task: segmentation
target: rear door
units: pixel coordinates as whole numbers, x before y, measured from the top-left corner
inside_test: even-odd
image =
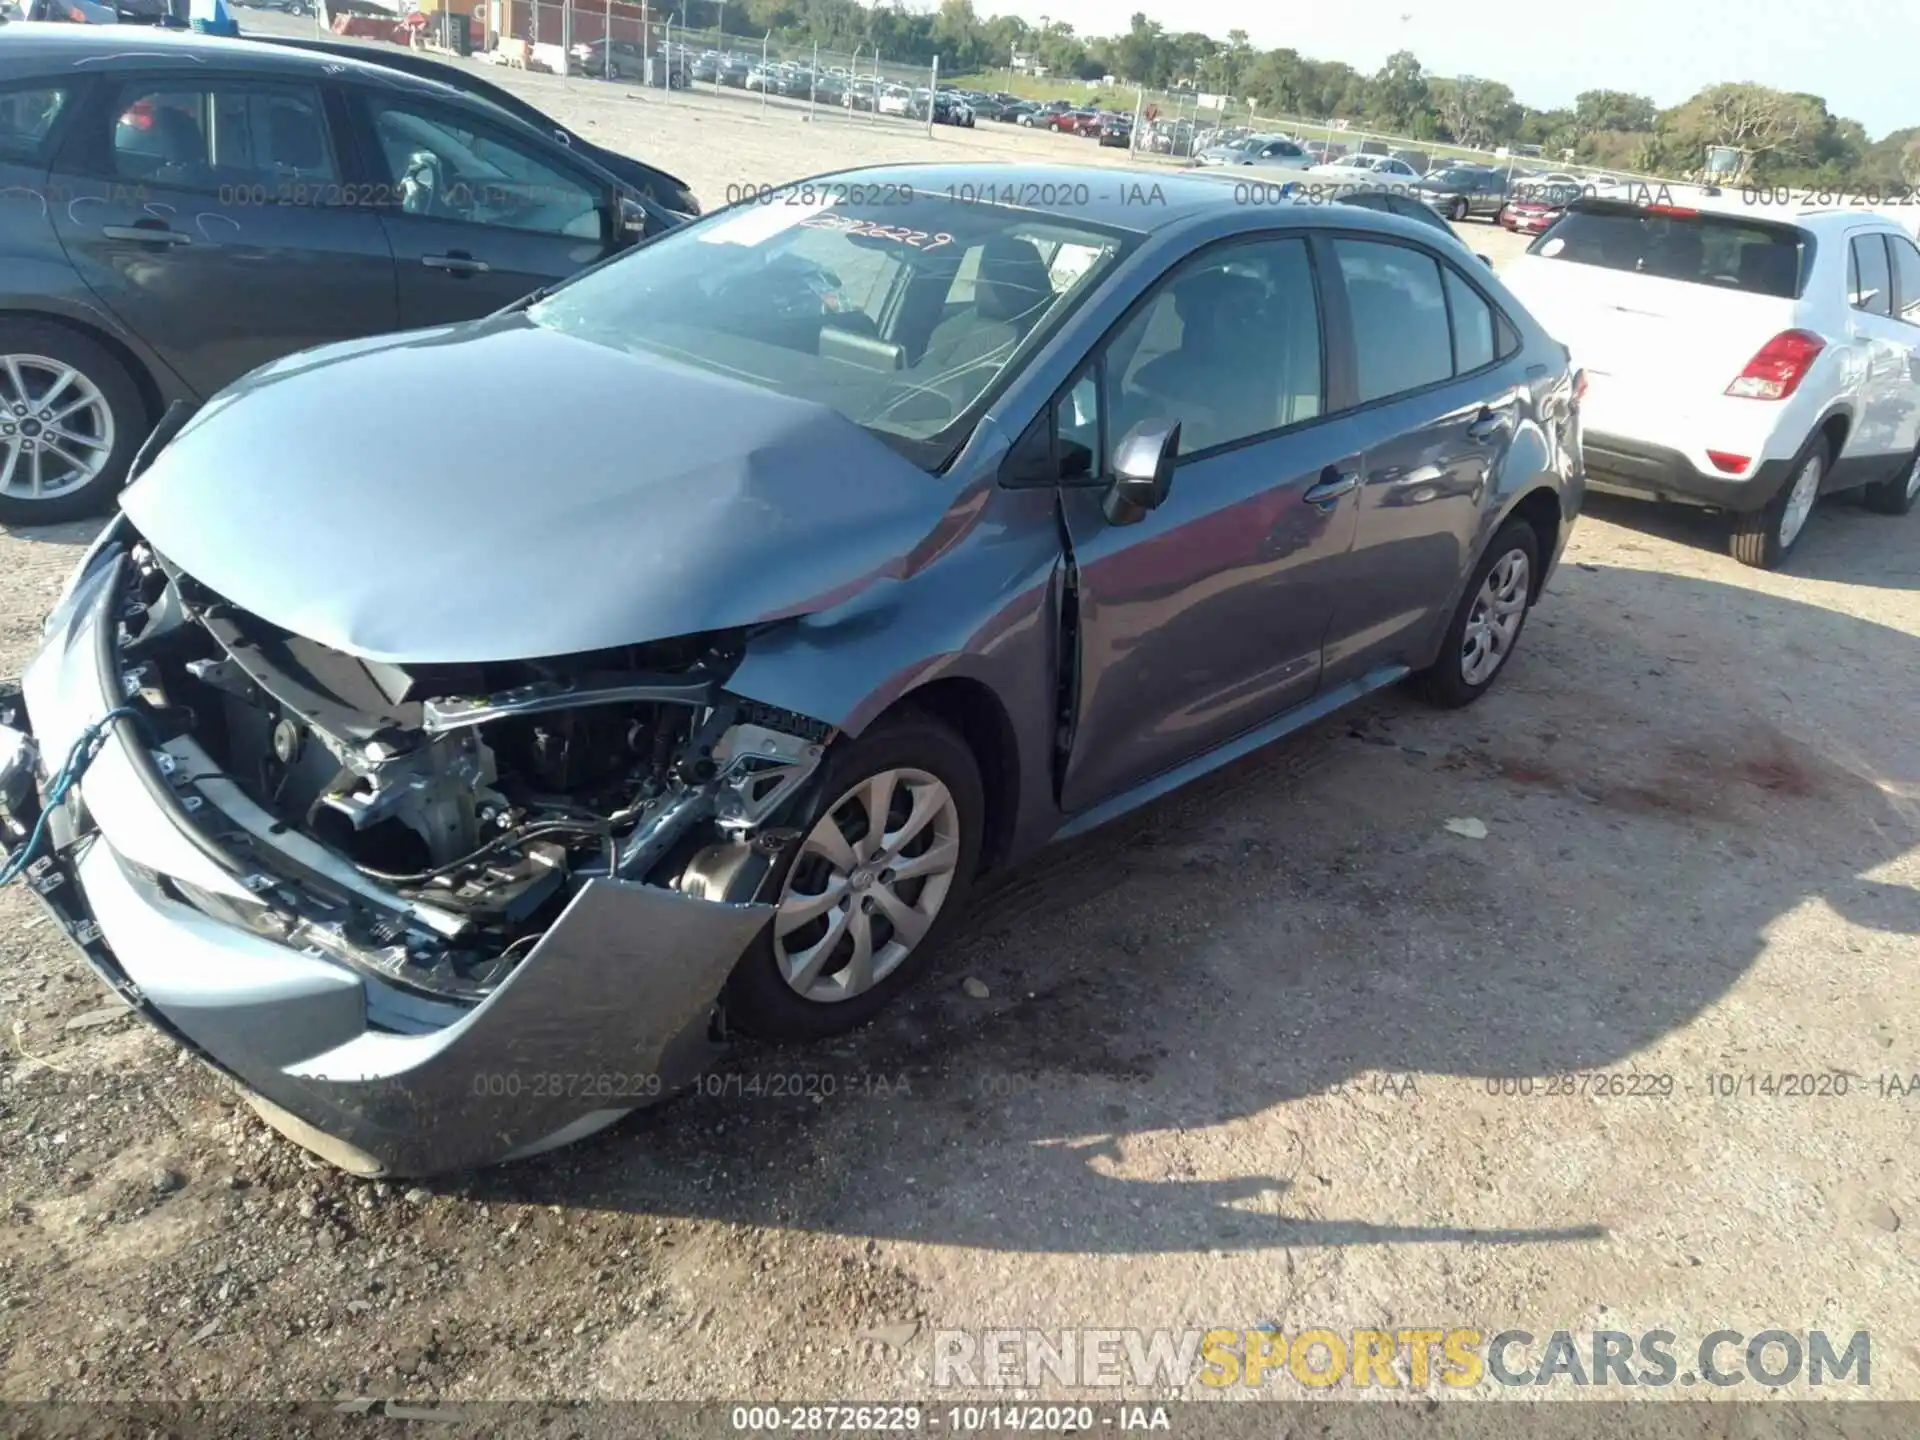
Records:
[[[63,202],[49,209],[66,254],[101,302],[162,355],[197,392],[208,395],[255,367],[302,348],[394,329],[397,322],[393,259],[378,218],[361,206],[346,165],[338,114],[322,86],[281,77],[268,80],[170,67],[164,74],[117,73],[97,86],[61,146],[50,183]]]
[[[1339,685],[1381,665],[1408,660],[1467,567],[1492,477],[1501,465],[1519,424],[1522,385],[1502,368],[1518,349],[1517,335],[1459,266],[1423,246],[1379,236],[1343,235],[1330,237],[1331,263],[1323,267],[1341,288],[1331,305],[1344,310],[1352,333],[1352,412],[1364,446],[1356,541],[1332,621],[1326,652],[1325,685]]]
[[[1473,210],[1477,213],[1488,216],[1497,216],[1506,204],[1508,189],[1508,179],[1505,171],[1489,171],[1478,177],[1475,183],[1475,193],[1471,203]]]
[[[401,325],[412,328],[478,318],[596,262],[614,249],[617,223],[611,187],[542,135],[496,120],[481,108],[406,90],[354,85],[345,88],[359,143],[376,175],[374,211],[390,243],[396,267]]]

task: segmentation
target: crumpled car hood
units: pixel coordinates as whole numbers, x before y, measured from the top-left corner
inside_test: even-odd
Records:
[[[323,347],[266,366],[212,399],[122,497],[132,523],[171,562],[237,606],[326,646],[387,663],[465,663],[556,656],[756,623],[827,607],[885,576],[904,574],[948,529],[940,521],[960,501],[951,488],[830,408],[557,333],[513,314],[471,324]]]

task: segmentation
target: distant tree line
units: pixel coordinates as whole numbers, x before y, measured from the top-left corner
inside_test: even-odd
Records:
[[[1745,155],[1749,179],[1774,184],[1862,188],[1920,184],[1920,125],[1872,141],[1858,122],[1830,112],[1824,98],[1743,83],[1712,85],[1678,106],[1662,111],[1646,96],[1611,90],[1584,91],[1570,108],[1536,110],[1518,101],[1507,83],[1475,76],[1433,77],[1410,51],[1396,52],[1371,76],[1340,62],[1316,61],[1287,48],[1257,51],[1240,29],[1222,41],[1194,31],[1171,32],[1139,12],[1123,34],[1084,38],[1059,21],[1040,29],[1014,16],[981,17],[971,0],[942,0],[937,9],[908,8],[898,0],[655,0],[680,11],[683,22],[758,38],[771,30],[777,40],[849,52],[859,46],[898,64],[930,64],[937,57],[947,75],[1006,68],[1017,51],[1059,77],[1091,80],[1110,75],[1130,85],[1218,94],[1254,104],[1263,113],[1309,118],[1338,118],[1398,135],[1480,148],[1537,144],[1551,158],[1674,176],[1700,171],[1710,146],[1731,146]]]

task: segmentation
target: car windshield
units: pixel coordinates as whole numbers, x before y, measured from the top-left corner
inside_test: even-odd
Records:
[[[1057,322],[1140,237],[1131,233],[876,183],[790,188],[668,233],[613,265],[590,272],[529,308],[534,323],[602,344],[653,356],[831,407],[930,469],[946,461],[1003,373]]]
[[[1747,220],[1742,216],[1701,213],[1679,208],[1601,207],[1569,210],[1528,249],[1529,256],[1780,298],[1797,297],[1811,240],[1795,227]]]

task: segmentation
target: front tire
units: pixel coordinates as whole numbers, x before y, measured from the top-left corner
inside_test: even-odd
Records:
[[[1533,601],[1542,563],[1539,536],[1524,520],[1514,520],[1502,527],[1481,557],[1446,633],[1438,660],[1414,677],[1415,689],[1430,703],[1443,708],[1462,708],[1488,693],[1517,646]]]
[[[139,390],[124,366],[97,342],[64,327],[39,321],[0,321],[0,521],[10,525],[42,525],[80,518],[105,508],[121,485],[152,423]]]
[[[1740,564],[1771,571],[1784,563],[1803,535],[1831,460],[1831,445],[1824,435],[1817,435],[1808,441],[1790,467],[1789,478],[1773,500],[1759,510],[1735,515],[1730,540],[1730,553]]]
[[[962,737],[932,716],[907,712],[881,723],[828,757],[814,804],[797,824],[804,837],[747,895],[727,895],[728,900],[758,899],[776,906],[775,918],[747,950],[726,986],[722,1002],[730,1023],[749,1035],[771,1040],[813,1040],[844,1033],[870,1021],[925,971],[940,939],[966,901],[979,861],[986,806],[978,763]]]
[[[1448,206],[1448,218],[1453,222],[1458,223],[1463,222],[1468,218],[1469,212],[1468,204],[1465,199],[1457,198]]]
[[[1882,514],[1897,516],[1908,514],[1920,498],[1920,451],[1917,451],[1909,465],[1894,476],[1866,488],[1862,496],[1863,504],[1869,509]]]

